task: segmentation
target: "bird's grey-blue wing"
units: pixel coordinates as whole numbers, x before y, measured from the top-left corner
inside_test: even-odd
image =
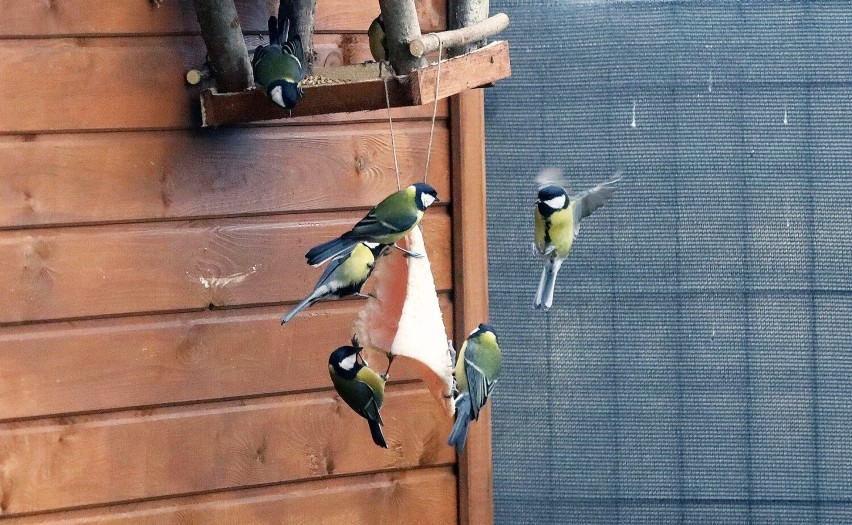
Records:
[[[346,260],[357,245],[356,244],[339,255],[331,259],[325,269],[314,288],[318,288],[328,282],[335,270],[337,270]]]
[[[486,402],[492,391],[496,380],[489,380],[482,369],[474,362],[466,356],[465,359],[465,373],[468,385],[468,390],[471,400],[471,415],[473,419],[478,419],[479,412]]]

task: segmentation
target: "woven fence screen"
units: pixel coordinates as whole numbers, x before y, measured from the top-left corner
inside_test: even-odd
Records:
[[[852,523],[852,179],[852,4],[845,2],[573,2],[493,0],[491,10],[509,13],[513,77],[486,92],[490,319],[500,332],[505,367],[493,401],[495,513],[498,524]],[[562,167],[574,189],[583,189],[626,170],[612,203],[584,221],[573,251],[560,273],[553,310],[544,314],[531,308],[541,267],[531,252],[536,171],[549,166]]]

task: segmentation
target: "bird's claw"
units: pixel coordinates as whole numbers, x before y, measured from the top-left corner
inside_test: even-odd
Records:
[[[448,340],[448,353],[453,364],[456,361],[457,353],[454,348],[454,344],[452,340]]]
[[[415,252],[411,251],[401,247],[396,244],[391,245],[397,249],[401,251],[408,257],[418,258],[423,258],[424,256],[425,255]]]

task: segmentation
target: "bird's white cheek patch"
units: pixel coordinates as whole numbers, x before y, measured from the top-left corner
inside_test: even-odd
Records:
[[[357,354],[352,354],[352,355],[344,359],[340,363],[340,368],[346,370],[352,370],[355,365]]]
[[[285,105],[282,94],[282,90],[281,86],[275,86],[271,91],[270,95],[273,101],[281,107],[285,107]]]
[[[430,206],[435,200],[435,198],[431,195],[426,193],[422,193],[424,194],[421,194],[421,201],[423,205],[424,209]]]
[[[555,197],[544,202],[549,207],[555,209],[561,209],[565,204],[566,200],[566,196],[562,195],[562,196]]]

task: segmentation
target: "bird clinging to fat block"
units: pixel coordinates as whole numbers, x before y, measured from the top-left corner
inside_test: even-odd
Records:
[[[501,370],[502,359],[496,333],[490,325],[480,324],[469,336],[458,353],[454,374],[459,395],[456,399],[456,420],[448,441],[450,445],[455,446],[457,453],[461,453],[465,445],[470,422],[477,419],[482,408],[491,394]]]
[[[422,255],[407,251],[395,244],[419,224],[426,209],[437,200],[437,191],[431,186],[425,183],[416,183],[392,194],[378,204],[348,232],[339,237],[314,247],[306,253],[307,263],[315,267],[350,249],[359,242],[370,242],[390,245],[412,256],[418,257]]]
[[[335,388],[342,399],[358,414],[368,420],[371,436],[375,444],[383,448],[387,448],[387,444],[383,435],[381,427],[383,423],[379,412],[383,403],[385,383],[386,379],[364,364],[357,362],[361,348],[354,346],[343,346],[334,351],[329,357],[329,373]]]
[[[545,261],[534,304],[537,309],[548,310],[552,305],[556,278],[563,261],[568,257],[575,238],[579,232],[580,221],[608,202],[615,190],[615,185],[621,178],[621,172],[616,173],[614,178],[578,194],[570,195],[559,181],[558,170],[546,170],[539,175],[540,183],[535,211],[535,250]],[[555,175],[556,182],[545,179],[550,175]]]
[[[345,252],[335,257],[325,270],[317,282],[312,292],[280,320],[282,325],[289,321],[300,312],[321,299],[330,298],[336,299],[349,295],[361,295],[361,288],[372,273],[375,263],[378,258],[387,247],[386,245],[366,242],[356,244],[349,252]]]
[[[269,44],[257,46],[252,59],[252,64],[255,81],[262,87],[269,98],[278,105],[288,110],[292,110],[296,105],[302,94],[300,83],[303,79],[305,60],[302,43],[298,33],[288,38],[291,22],[284,12],[285,2],[280,2],[278,17],[272,16],[268,20],[269,32]]]

